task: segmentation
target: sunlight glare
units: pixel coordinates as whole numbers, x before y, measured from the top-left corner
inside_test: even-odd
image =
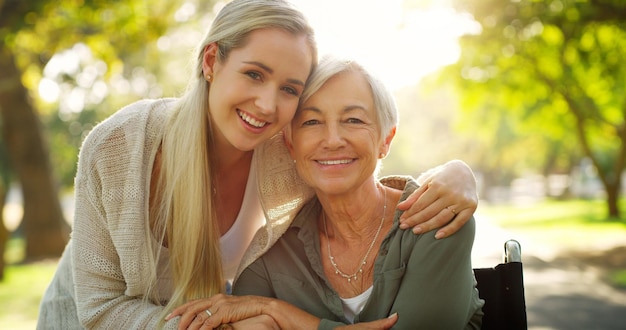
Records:
[[[42,100],[49,103],[52,103],[57,101],[60,95],[60,89],[58,85],[54,80],[45,77],[40,80],[38,88],[38,92]]]
[[[308,1],[304,0],[292,0],[307,15],[316,32],[320,55],[330,53],[354,58],[372,69],[392,90],[417,84],[425,76],[446,65],[456,62],[460,53],[457,40],[461,35],[475,31],[477,23],[469,16],[460,14],[447,7],[434,7],[430,9],[403,11],[402,0],[345,0],[341,1],[329,0]]]

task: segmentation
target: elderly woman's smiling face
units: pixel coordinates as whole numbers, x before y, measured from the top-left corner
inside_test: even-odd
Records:
[[[357,189],[367,181],[374,179],[374,173],[381,154],[386,155],[393,133],[387,138],[382,137],[370,86],[360,73],[350,71],[341,73],[331,78],[301,106],[291,124],[291,141],[288,145],[292,156],[296,161],[296,167],[301,177],[318,192],[329,194],[347,194]]]

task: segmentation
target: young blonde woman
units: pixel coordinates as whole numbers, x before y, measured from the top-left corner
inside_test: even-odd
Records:
[[[299,180],[279,132],[292,120],[305,84],[317,61],[313,31],[301,13],[284,0],[234,0],[220,11],[199,48],[196,66],[185,94],[178,99],[145,100],[129,105],[94,128],[82,145],[75,184],[76,206],[72,237],[41,303],[38,328],[177,328],[178,319],[163,322],[166,314],[174,307],[191,300],[228,291],[229,284],[238,272],[265,252],[284,232],[298,210],[314,193]],[[477,203],[474,178],[464,163],[453,162],[443,166],[425,180],[431,183],[430,188],[418,193],[404,207],[410,209],[404,226],[427,230],[453,220],[443,231],[442,237],[451,235],[466,222]],[[447,183],[460,179],[467,185],[462,189]],[[258,239],[250,244],[255,233]]]

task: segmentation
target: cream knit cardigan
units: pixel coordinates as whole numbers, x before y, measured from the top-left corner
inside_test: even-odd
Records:
[[[175,108],[176,99],[143,100],[129,105],[95,127],[85,140],[81,149],[75,185],[76,203],[72,237],[59,263],[57,271],[42,300],[37,329],[52,329],[108,328],[113,329],[155,329],[162,306],[146,303],[141,299],[146,289],[150,267],[155,267],[151,261],[148,240],[152,239],[148,224],[148,203],[151,171],[169,113]],[[257,233],[241,262],[237,275],[248,265],[266,251],[285,231],[302,205],[314,194],[299,178],[281,136],[278,135],[256,148],[253,161],[257,169],[258,191],[267,222]],[[178,322],[174,319],[166,324],[166,328],[174,330]]]

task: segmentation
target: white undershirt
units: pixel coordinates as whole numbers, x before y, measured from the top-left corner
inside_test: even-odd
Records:
[[[346,318],[350,323],[354,323],[354,316],[361,312],[368,300],[372,292],[373,286],[371,286],[365,291],[360,295],[350,298],[341,298],[343,310],[344,314]]]
[[[253,162],[251,166],[241,207],[236,219],[231,227],[220,239],[220,244],[222,259],[222,263],[224,278],[231,283],[235,275],[244,253],[250,244],[254,235],[266,222],[259,198],[258,193],[255,167]]]

